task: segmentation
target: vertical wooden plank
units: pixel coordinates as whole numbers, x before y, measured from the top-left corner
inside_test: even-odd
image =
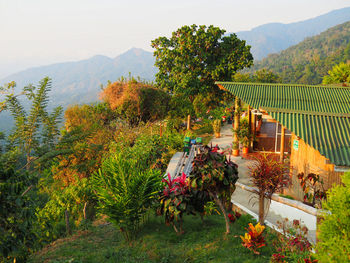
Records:
[[[251,124],[251,108],[249,104],[247,109],[248,113],[248,123]],[[251,126],[250,124],[249,127],[250,133],[252,131]]]
[[[285,128],[282,124],[281,126],[281,134],[280,149],[280,162],[283,162],[284,158],[284,152],[285,136]]]
[[[255,114],[251,114],[251,120],[250,124],[251,128],[251,132],[253,136],[253,139],[256,132],[256,116]],[[254,140],[252,140],[251,143],[251,149],[253,149],[253,144]]]

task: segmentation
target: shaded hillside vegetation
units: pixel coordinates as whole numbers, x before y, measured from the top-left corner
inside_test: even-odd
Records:
[[[256,27],[249,31],[245,31],[237,32],[237,36],[241,39],[247,40],[247,44],[252,45],[251,51],[255,60],[256,61],[265,58],[268,54],[280,52],[280,51],[285,49],[302,41],[307,37],[312,37],[334,26],[341,24],[350,20],[350,7],[345,7],[347,8],[338,9],[316,17],[302,21],[287,24],[277,23],[270,23]]]
[[[273,54],[255,64],[255,66],[251,68],[251,71],[255,71],[264,68],[271,70],[279,75],[283,83],[319,84],[322,82],[322,77],[326,75],[331,68],[335,65],[350,60],[350,22],[346,22],[346,23],[336,26],[316,36],[307,39],[300,43],[285,50],[278,54]]]

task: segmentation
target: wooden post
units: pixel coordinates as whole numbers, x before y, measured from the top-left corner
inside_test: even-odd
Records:
[[[67,235],[71,235],[71,230],[69,222],[69,214],[68,210],[65,210],[65,217],[66,227]]]
[[[254,114],[252,114],[251,119],[250,126],[251,124],[251,132],[254,137],[256,130],[256,115]],[[253,139],[251,142],[251,147],[253,150]]]
[[[248,117],[249,131],[250,133],[252,131],[251,127],[250,123],[251,125],[251,108],[249,104],[248,106],[248,110],[247,108],[248,113]]]
[[[191,119],[190,121],[191,117],[192,116],[188,115],[187,120],[187,130],[190,130],[191,128]]]
[[[284,151],[285,135],[285,128],[282,124],[281,126],[281,133],[280,148],[280,162],[283,162],[284,158]]]
[[[235,106],[234,123],[234,130],[238,130],[239,128],[239,123],[240,117],[238,113],[238,106],[239,108],[238,102],[238,98],[237,96],[235,102]],[[238,141],[238,137],[236,132],[234,132],[233,141],[235,143],[239,142]]]

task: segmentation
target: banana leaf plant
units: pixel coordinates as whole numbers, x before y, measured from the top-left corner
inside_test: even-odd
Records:
[[[207,193],[210,197],[218,205],[224,216],[226,224],[226,234],[230,233],[229,218],[226,210],[225,203],[230,203],[231,196],[235,190],[235,184],[238,179],[238,166],[236,164],[226,157],[225,153],[219,153],[219,147],[205,146],[198,155],[194,158],[192,171],[189,177],[189,187],[195,190]]]

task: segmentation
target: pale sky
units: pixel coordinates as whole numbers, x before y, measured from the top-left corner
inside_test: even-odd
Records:
[[[201,24],[218,26],[229,32],[248,30],[260,25],[273,22],[290,23],[304,20],[315,17],[333,10],[350,6],[350,0],[201,0],[143,0],[25,0],[0,0],[0,78],[25,68],[60,62],[85,59],[98,54],[114,57],[133,47],[142,48],[151,52],[150,41],[160,36],[170,36],[173,31],[184,25]]]

